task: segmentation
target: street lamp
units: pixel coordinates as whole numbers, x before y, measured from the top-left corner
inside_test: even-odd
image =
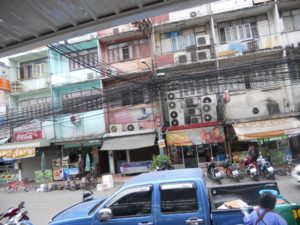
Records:
[[[140,61],[143,65],[144,63],[151,72],[153,75],[153,71],[152,70],[146,61],[142,60]]]

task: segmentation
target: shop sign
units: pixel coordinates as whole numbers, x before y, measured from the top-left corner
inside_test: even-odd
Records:
[[[9,93],[10,89],[10,81],[4,78],[0,78],[0,90],[8,91]]]
[[[0,157],[12,158],[17,159],[33,157],[35,156],[35,148],[24,148],[20,149],[16,149],[2,150],[0,152]]]
[[[1,128],[3,129],[0,129],[0,144],[3,144],[7,142],[10,137],[10,134],[9,129],[5,128]]]
[[[166,147],[165,141],[163,138],[162,140],[158,140],[157,143],[159,147],[159,148],[163,148]]]
[[[265,142],[280,140],[284,140],[288,138],[288,136],[286,135],[280,135],[282,136],[277,136],[266,138],[257,139],[257,143],[258,142],[262,143]]]
[[[207,127],[191,129],[181,130],[171,131],[167,132],[167,142],[168,146],[189,146],[193,145],[206,144],[223,143],[225,140],[223,127],[219,126],[215,126],[213,127]]]
[[[40,121],[33,121],[33,122],[21,126],[14,129],[14,140],[15,142],[19,142],[31,140],[42,139],[42,136],[41,125]]]

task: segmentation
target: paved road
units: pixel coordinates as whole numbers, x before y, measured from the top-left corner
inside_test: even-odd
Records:
[[[25,205],[27,210],[29,211],[29,215],[34,225],[47,225],[50,218],[60,211],[73,204],[80,202],[82,199],[82,191],[55,191],[43,193],[39,193],[33,190],[27,193],[21,191],[17,193],[8,194],[2,189],[0,189],[0,212],[5,211],[8,207],[15,206],[21,201],[25,201]],[[290,181],[290,177],[281,177],[277,176],[277,181],[280,188],[281,192],[286,198],[292,202],[300,202],[300,187],[294,186]],[[94,191],[96,197],[108,196],[119,187],[116,187],[112,189],[107,191],[101,192]],[[228,184],[239,185],[228,179],[223,179],[223,184]],[[251,182],[247,177],[241,181],[242,183]],[[216,185],[207,180],[207,182],[207,186]]]

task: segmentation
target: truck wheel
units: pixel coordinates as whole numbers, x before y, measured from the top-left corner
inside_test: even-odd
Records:
[[[219,184],[223,183],[221,181],[221,179],[217,179],[217,183]]]

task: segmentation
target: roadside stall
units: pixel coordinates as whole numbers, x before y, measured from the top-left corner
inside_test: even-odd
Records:
[[[185,168],[206,167],[207,162],[210,162],[212,157],[213,157],[215,161],[223,161],[226,156],[224,131],[223,126],[212,126],[197,128],[168,131],[166,135],[168,149],[168,153],[172,162],[176,168]]]
[[[300,121],[296,118],[283,118],[279,119],[265,120],[259,121],[239,123],[233,124],[233,127],[239,142],[243,142],[246,143],[244,151],[237,151],[237,149],[232,149],[232,152],[234,155],[238,155],[239,159],[245,158],[247,154],[247,146],[254,145],[258,148],[259,152],[265,157],[269,157],[272,163],[279,164],[285,163],[292,158],[292,153],[289,141],[289,137],[300,134]]]

